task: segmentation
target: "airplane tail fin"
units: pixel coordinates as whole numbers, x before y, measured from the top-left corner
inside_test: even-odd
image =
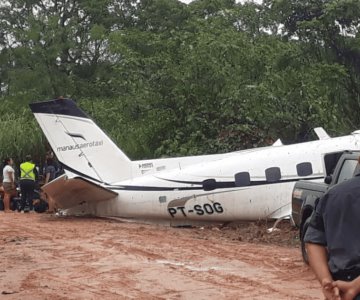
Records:
[[[50,101],[33,103],[29,106],[60,163],[63,163],[64,168],[78,175],[98,182],[107,183],[111,183],[131,178],[132,174],[131,161],[97,125],[71,99],[58,99]]]

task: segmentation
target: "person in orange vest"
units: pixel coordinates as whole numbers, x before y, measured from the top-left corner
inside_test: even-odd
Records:
[[[33,210],[33,201],[35,185],[38,176],[36,167],[32,160],[30,155],[26,155],[26,161],[20,165],[20,179],[21,201],[21,205],[20,209],[26,212]]]

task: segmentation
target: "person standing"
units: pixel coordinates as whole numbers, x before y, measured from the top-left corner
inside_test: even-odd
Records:
[[[360,300],[360,240],[359,235],[360,231],[360,173],[356,173],[354,177],[343,182],[328,190],[320,200],[311,218],[310,224],[304,238],[309,259],[309,263],[321,285],[323,293],[326,299],[353,299]],[[358,162],[360,165],[360,157]]]
[[[45,178],[44,185],[50,182],[55,179],[56,175],[56,169],[54,165],[54,162],[52,157],[47,157],[46,162],[45,174]],[[53,213],[55,210],[55,206],[54,202],[52,198],[46,194],[45,193],[48,203],[48,211],[49,213]]]
[[[3,175],[3,179],[4,199],[4,212],[10,212],[10,203],[11,197],[15,196],[16,194],[15,176],[15,172],[12,166],[13,166],[13,159],[11,158],[7,158],[4,160]]]
[[[21,210],[24,210],[24,212],[28,212],[33,209],[33,201],[35,185],[35,182],[37,178],[37,171],[35,166],[36,165],[32,162],[30,154],[26,156],[26,161],[21,164],[20,167],[20,179],[21,201]]]
[[[46,161],[45,174],[45,179],[44,184],[46,184],[50,182],[54,179],[55,179],[56,175],[56,168],[55,168],[53,159],[49,157]]]

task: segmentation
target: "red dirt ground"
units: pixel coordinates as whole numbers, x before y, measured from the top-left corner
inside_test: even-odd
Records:
[[[291,227],[288,222],[281,223],[280,230],[270,234],[265,231],[271,224],[257,223],[243,223],[233,227],[175,228],[157,225],[123,222],[108,219],[59,217],[43,214],[0,213],[0,299],[7,299],[160,299],[318,299],[322,299],[320,288],[313,274],[301,259],[297,230]]]

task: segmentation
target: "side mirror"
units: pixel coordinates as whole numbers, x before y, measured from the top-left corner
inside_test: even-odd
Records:
[[[329,175],[325,177],[324,181],[326,184],[330,184],[332,181],[332,177],[333,176]]]

